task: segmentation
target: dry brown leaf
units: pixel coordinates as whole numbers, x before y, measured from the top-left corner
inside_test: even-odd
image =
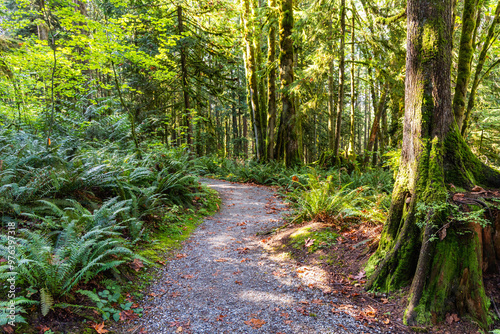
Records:
[[[313,239],[307,238],[305,241],[305,246],[306,248],[311,247],[314,243],[315,239]]]
[[[139,259],[136,258],[130,263],[129,264],[130,267],[136,271],[139,271],[142,267],[143,269],[144,265],[143,262]]]
[[[226,262],[229,260],[225,259],[217,259],[214,261],[219,262]]]
[[[104,322],[100,324],[96,324],[93,326],[91,327],[95,329],[97,333],[102,334],[109,332],[108,330],[104,329]]]
[[[450,224],[451,223],[449,223],[445,224],[438,232],[438,235],[441,241],[442,240],[446,237],[447,234],[446,231]]]
[[[1,328],[5,331],[5,332],[10,334],[14,333],[14,331],[13,327],[9,325],[6,325]]]
[[[186,255],[188,254],[182,253],[180,253],[176,255],[176,258],[180,259],[188,256]]]
[[[446,321],[450,326],[453,322],[457,322],[461,320],[460,319],[457,314],[446,314]]]
[[[471,191],[473,192],[477,192],[481,193],[488,192],[481,187],[476,185],[476,186],[473,187]]]
[[[235,283],[241,285],[243,284],[242,281],[240,281],[236,280]]]
[[[247,325],[255,329],[257,329],[263,326],[266,322],[266,321],[259,319],[253,318],[251,319],[243,322]]]
[[[357,275],[353,277],[356,280],[360,280],[364,278],[365,278],[366,274],[364,270],[361,270]]]
[[[179,326],[176,330],[176,333],[181,333],[183,331],[183,327]]]
[[[195,276],[191,275],[182,275],[181,278],[187,279],[191,279]]]

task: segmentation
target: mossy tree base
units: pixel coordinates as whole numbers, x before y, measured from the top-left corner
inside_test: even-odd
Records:
[[[409,325],[426,324],[440,320],[448,312],[457,312],[462,315],[468,314],[486,329],[491,322],[488,314],[489,302],[483,286],[483,254],[492,254],[491,250],[484,249],[484,236],[492,240],[495,234],[491,231],[485,234],[482,227],[472,222],[460,222],[450,217],[449,195],[448,190],[452,185],[470,189],[475,185],[486,187],[500,187],[500,174],[480,162],[472,153],[461,136],[452,112],[450,79],[453,6],[451,0],[442,1],[432,0],[425,2],[409,0],[407,4],[407,16],[408,22],[404,135],[400,168],[397,176],[389,215],[381,236],[378,249],[365,268],[368,276],[367,288],[389,291],[411,284],[409,303],[404,316],[405,323]]]

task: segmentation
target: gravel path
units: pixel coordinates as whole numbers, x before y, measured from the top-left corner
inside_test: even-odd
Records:
[[[332,307],[337,301],[333,295],[321,291],[321,273],[309,273],[307,268],[300,268],[290,260],[276,258],[265,250],[264,236],[256,236],[257,232],[267,231],[280,225],[280,210],[285,207],[269,188],[214,180],[202,180],[219,192],[223,201],[220,212],[204,221],[171,262],[166,265],[152,286],[144,304],[145,312],[140,322],[145,327],[140,333],[287,333],[376,333],[381,331],[371,328],[367,328],[346,313],[332,313]]]

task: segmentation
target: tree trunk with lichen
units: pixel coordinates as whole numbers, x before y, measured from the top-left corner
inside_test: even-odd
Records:
[[[279,3],[279,35],[280,45],[279,64],[282,95],[281,93],[282,110],[276,148],[276,156],[284,159],[286,166],[291,166],[300,163],[298,128],[299,121],[294,102],[293,94],[290,89],[294,79],[294,53],[292,35],[292,31],[294,22],[293,13],[293,0],[281,0]]]
[[[264,143],[262,134],[263,128],[261,120],[261,105],[262,105],[260,96],[261,90],[259,86],[259,80],[257,75],[258,69],[255,45],[256,47],[255,41],[254,20],[253,5],[251,8],[251,0],[242,0],[243,13],[242,14],[243,32],[245,44],[245,65],[248,91],[249,93],[249,99],[250,113],[252,121],[257,157],[259,160],[266,157],[261,155],[264,151],[263,147]]]
[[[458,58],[458,71],[452,107],[457,125],[461,130],[465,114],[466,100],[467,90],[471,73],[471,62],[473,57],[474,51],[473,35],[475,30],[476,18],[478,11],[478,0],[465,0],[462,18],[462,28],[459,53]]]
[[[334,145],[333,150],[334,156],[338,158],[340,145],[341,131],[342,114],[344,105],[344,96],[345,74],[345,60],[344,56],[345,48],[345,10],[346,12],[345,4],[345,0],[341,0],[340,24],[340,28],[341,32],[340,35],[339,58],[339,79],[338,96],[336,120],[336,127]]]
[[[276,67],[275,63],[276,41],[276,29],[275,14],[276,0],[269,0],[268,3],[270,14],[270,23],[268,37],[268,60],[267,65],[269,70],[268,79],[268,122],[267,145],[267,152],[268,160],[270,161],[275,159],[274,147],[275,141],[276,113],[277,113],[276,98]]]
[[[450,183],[456,186],[467,188],[476,185],[500,187],[500,174],[482,164],[472,153],[461,136],[452,112],[450,78],[452,29],[452,0],[429,0],[425,1],[409,0],[407,10],[407,39],[405,113],[401,162],[393,192],[390,212],[382,233],[378,248],[367,264],[366,271],[368,276],[367,289],[390,291],[411,284],[409,304],[404,316],[405,323],[412,325],[438,321],[447,312],[457,312],[470,315],[485,328],[489,325],[488,304],[482,281],[482,245],[477,224],[449,221],[449,213],[447,209],[448,192],[447,187]]]

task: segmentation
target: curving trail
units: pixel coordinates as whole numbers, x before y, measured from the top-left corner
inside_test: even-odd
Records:
[[[290,260],[277,257],[265,249],[264,236],[256,236],[257,232],[267,231],[280,225],[280,212],[284,207],[283,203],[276,197],[270,188],[215,180],[204,180],[203,182],[219,192],[223,201],[220,212],[204,221],[187,241],[174,259],[166,265],[151,288],[144,302],[144,316],[135,324],[141,326],[136,333],[293,333],[378,333],[382,330],[365,327],[346,313],[332,313],[332,303],[336,302],[335,297],[321,290],[321,274],[312,272],[309,276]]]

